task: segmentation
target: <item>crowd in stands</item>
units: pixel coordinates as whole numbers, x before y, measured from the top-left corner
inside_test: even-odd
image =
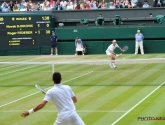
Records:
[[[27,1],[23,0],[20,2],[11,2],[13,1],[7,2],[3,2],[0,8],[0,10],[4,12],[15,11],[43,11],[60,10],[82,10],[99,9],[111,9],[128,8],[135,8],[139,7],[138,4],[138,0],[115,0],[108,2],[107,2],[104,0],[101,1],[97,0],[86,0],[82,1],[72,0],[64,1],[66,0],[56,0],[58,1],[50,0],[51,1],[46,0],[40,3],[41,2],[38,2],[36,3],[31,0]],[[153,0],[153,4],[151,5],[148,4],[147,0],[144,0],[141,7],[143,8],[156,7],[162,7],[163,3],[162,0]]]

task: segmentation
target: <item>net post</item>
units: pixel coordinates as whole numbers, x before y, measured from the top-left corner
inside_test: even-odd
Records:
[[[54,64],[52,62],[52,73],[54,73]]]

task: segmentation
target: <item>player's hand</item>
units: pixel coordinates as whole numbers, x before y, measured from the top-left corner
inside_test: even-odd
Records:
[[[28,111],[24,111],[21,115],[23,117],[25,117],[29,115],[29,112]]]

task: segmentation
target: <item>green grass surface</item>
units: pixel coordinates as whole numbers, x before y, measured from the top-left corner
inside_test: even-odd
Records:
[[[150,58],[165,58],[165,54],[156,54],[134,55],[131,54],[125,55],[124,54],[116,59],[122,62],[116,62],[117,69],[110,69],[109,64],[105,63],[81,64],[62,64],[54,65],[54,70],[62,73],[63,84],[70,85],[79,100],[75,105],[78,113],[87,125],[110,125],[116,122],[116,125],[164,125],[165,120],[156,120],[142,121],[138,120],[138,117],[165,117],[165,91],[164,93],[165,86],[160,84],[165,83],[165,61],[154,61]],[[1,56],[0,62],[18,62],[18,65],[8,64],[0,64],[0,125],[52,125],[56,119],[57,113],[55,107],[52,102],[48,103],[43,109],[25,118],[21,118],[21,112],[32,108],[41,102],[44,97],[44,95],[35,88],[34,84],[38,84],[47,89],[53,85],[51,78],[52,72],[52,65],[19,65],[19,62],[61,62],[78,61],[76,62],[85,61],[94,61],[98,62],[101,60],[108,60],[109,58],[105,55],[96,55],[74,56]],[[151,59],[148,61],[140,62],[136,59]],[[134,58],[134,62],[126,61]],[[143,98],[144,100],[140,103]]]

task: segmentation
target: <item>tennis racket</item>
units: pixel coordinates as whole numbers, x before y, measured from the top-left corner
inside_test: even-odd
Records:
[[[125,46],[122,48],[123,52],[124,52],[128,50],[128,46]]]
[[[43,93],[46,94],[46,90],[45,90],[40,86],[37,84],[34,86]]]
[[[116,54],[117,57],[119,57],[123,54],[122,53],[120,54]]]

